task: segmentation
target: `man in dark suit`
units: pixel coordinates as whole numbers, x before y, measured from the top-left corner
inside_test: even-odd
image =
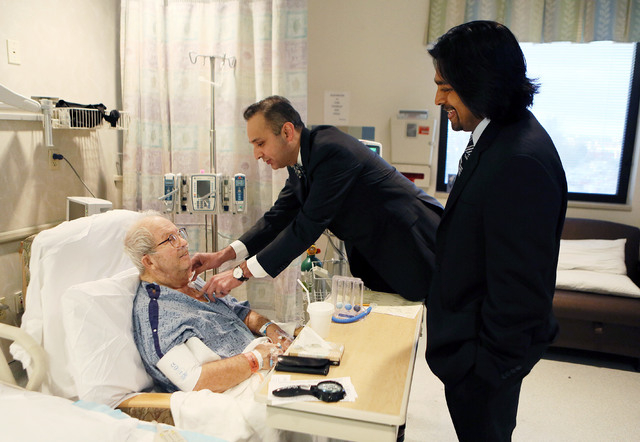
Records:
[[[204,290],[209,294],[224,295],[250,277],[276,276],[320,237],[326,228],[344,241],[352,274],[362,278],[365,285],[374,290],[395,292],[412,301],[423,300],[428,294],[434,263],[435,234],[443,207],[359,141],[331,126],[323,126],[310,130],[305,127],[298,113],[284,97],[272,96],[250,106],[244,113],[249,141],[254,147],[254,155],[276,169],[287,167],[289,176],[273,207],[248,231],[228,247],[216,253],[195,255],[191,261],[196,274],[232,259],[251,257],[232,270],[215,275],[207,281]]]
[[[437,233],[436,268],[427,307],[427,360],[433,372],[443,381],[449,411],[459,439],[463,441],[510,441],[515,424],[521,383],[557,334],[558,326],[551,311],[560,239],[567,203],[567,185],[561,161],[550,137],[528,109],[539,86],[527,78],[525,61],[517,40],[507,28],[497,23],[482,21],[460,25],[445,33],[429,51],[434,60],[437,90],[435,103],[444,107],[453,129],[471,132],[473,146],[465,151]]]

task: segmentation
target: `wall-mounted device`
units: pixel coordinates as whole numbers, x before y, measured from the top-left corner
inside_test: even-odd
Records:
[[[176,180],[176,174],[170,173],[164,174],[164,194],[163,199],[165,207],[165,212],[174,212],[176,206],[180,204],[179,197],[179,191],[178,193],[179,186]]]
[[[190,211],[202,213],[215,213],[217,208],[216,205],[216,201],[218,194],[217,184],[219,176],[215,174],[192,174],[190,182],[190,198],[189,203]]]
[[[233,204],[233,213],[238,213],[246,211],[246,175],[239,173],[234,175],[233,186],[233,193],[234,197]]]
[[[219,214],[244,212],[246,208],[246,178],[244,174],[236,174],[232,177],[226,175],[201,173],[195,174],[168,173],[163,176],[163,188],[164,194],[158,198],[164,202],[165,212],[178,214],[187,213]]]
[[[74,219],[104,212],[112,210],[113,206],[110,201],[102,199],[90,197],[79,197],[81,196],[74,197],[67,197],[67,220],[69,221]]]
[[[219,213],[229,213],[231,210],[231,195],[232,191],[231,186],[231,178],[227,175],[222,175],[219,179],[220,186],[219,199]]]
[[[419,187],[428,189],[431,179],[431,168],[435,143],[435,132],[436,120],[429,118],[428,110],[400,110],[397,115],[391,118],[390,123],[391,131],[390,162],[400,172],[413,181]]]

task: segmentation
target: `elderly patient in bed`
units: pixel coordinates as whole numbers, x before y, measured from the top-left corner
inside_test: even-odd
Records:
[[[270,367],[278,355],[290,345],[292,339],[281,328],[250,308],[248,302],[239,302],[230,296],[208,299],[206,294],[189,285],[192,273],[186,232],[158,214],[148,214],[134,224],[125,236],[125,249],[140,273],[140,280],[133,306],[133,328],[135,341],[145,367],[159,389],[167,392],[209,389],[214,392],[223,392],[239,384],[261,369]],[[257,340],[255,335],[264,335],[270,339]]]

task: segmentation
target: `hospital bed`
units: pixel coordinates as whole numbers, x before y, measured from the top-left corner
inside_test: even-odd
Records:
[[[140,213],[124,210],[116,210],[67,222],[36,235],[30,247],[24,247],[28,286],[25,297],[25,311],[20,329],[43,348],[48,365],[40,391],[72,400],[80,399],[119,408],[131,416],[144,420],[173,424],[170,408],[170,395],[162,393],[138,393],[151,390],[153,383],[143,366],[133,340],[131,322],[131,308],[138,281],[138,274],[123,250],[123,238],[129,226],[139,217]],[[26,351],[15,343],[10,347],[14,358],[21,361],[31,379],[36,369],[36,360]]]
[[[42,384],[47,370],[47,366],[44,352],[41,346],[37,344],[31,336],[22,330],[14,326],[8,324],[0,323],[0,339],[4,339],[16,343],[25,350],[30,357],[32,362],[32,370],[25,388],[30,391],[38,390]],[[3,351],[0,351],[0,381],[12,385],[17,385],[17,382],[10,368]]]

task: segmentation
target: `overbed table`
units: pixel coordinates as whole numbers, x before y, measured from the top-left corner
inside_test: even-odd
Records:
[[[277,372],[271,372],[256,393],[256,400],[267,404],[267,424],[275,428],[356,441],[396,441],[398,426],[405,423],[408,402],[418,342],[423,316],[423,310],[420,306],[418,313],[411,319],[373,312],[359,322],[348,324],[332,323],[327,341],[342,343],[345,348],[340,366],[332,366],[327,376]],[[307,401],[277,405],[271,404],[268,398],[268,384],[273,373],[290,374],[292,380],[322,380],[350,376],[358,396],[355,402],[344,402],[330,403]]]

